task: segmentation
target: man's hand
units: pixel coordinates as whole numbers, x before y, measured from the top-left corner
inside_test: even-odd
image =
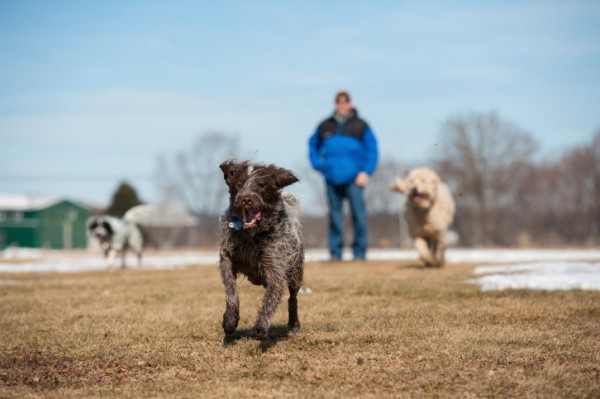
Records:
[[[366,186],[369,180],[369,176],[366,172],[362,171],[356,176],[355,180],[355,184],[360,187],[362,187]]]

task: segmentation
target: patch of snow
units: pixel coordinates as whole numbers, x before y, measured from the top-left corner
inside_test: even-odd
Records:
[[[600,250],[567,250],[473,249],[450,248],[446,255],[449,268],[454,263],[468,263],[481,264],[472,271],[479,277],[468,281],[479,285],[485,290],[520,289],[559,290],[579,289],[586,290],[600,290]],[[105,260],[100,252],[88,251],[75,254],[64,251],[55,251],[20,248],[10,248],[0,252],[0,273],[31,272],[63,272],[102,271],[107,270]],[[169,252],[148,252],[143,255],[142,269],[171,269],[195,266],[217,266],[219,257],[218,251],[194,250]],[[413,260],[418,262],[418,256],[415,250],[405,249],[371,249],[368,253],[368,260]],[[311,262],[327,261],[330,255],[326,249],[311,249],[306,251],[306,261]],[[134,255],[128,255],[127,260],[128,268],[138,269]],[[351,252],[345,251],[344,260],[352,260]],[[484,267],[482,263],[493,263]]]
[[[600,290],[600,262],[591,263],[575,262],[537,262],[526,264],[479,266],[472,272],[477,275],[485,275],[485,276],[468,281],[480,285],[484,291],[512,289],[555,290],[569,290],[573,289],[588,290]]]
[[[25,261],[20,260],[14,263],[6,262],[0,263],[0,273],[29,272],[70,272],[93,271],[102,271],[107,270],[107,264],[105,258],[100,254],[89,254],[81,256],[76,256],[60,255],[60,251],[53,251],[44,256],[32,259],[27,257]],[[148,254],[143,255],[141,269],[173,269],[191,266],[208,265],[218,265],[218,255],[216,252],[202,251],[196,252],[183,252]],[[130,253],[126,258],[126,264],[128,269],[138,269],[137,264],[137,259]],[[116,264],[120,267],[120,259]],[[33,255],[28,251],[27,255]]]

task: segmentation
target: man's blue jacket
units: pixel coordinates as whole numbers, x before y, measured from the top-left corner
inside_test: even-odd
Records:
[[[353,182],[358,173],[363,171],[371,176],[375,171],[378,160],[378,154],[377,141],[372,131],[366,122],[359,118],[355,108],[352,114],[345,122],[338,123],[333,116],[321,122],[309,140],[309,157],[313,168],[321,172],[329,183],[336,185],[343,185]]]

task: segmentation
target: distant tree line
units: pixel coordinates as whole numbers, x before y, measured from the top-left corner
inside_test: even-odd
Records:
[[[600,243],[600,128],[589,142],[578,148],[568,149],[558,159],[535,161],[538,145],[531,135],[492,113],[488,114],[475,114],[449,119],[442,130],[442,137],[445,142],[441,156],[434,160],[434,166],[449,184],[456,198],[457,214],[454,228],[459,233],[461,245],[469,246],[546,246],[567,245],[588,246]]]
[[[382,159],[366,190],[369,213],[369,232],[371,247],[410,246],[404,220],[399,216],[406,198],[388,191],[388,185],[398,176],[405,176],[412,167],[431,166],[450,187],[455,197],[457,212],[453,228],[458,236],[458,245],[470,247],[515,246],[592,246],[600,244],[600,128],[590,141],[576,148],[567,149],[555,159],[538,160],[539,145],[531,134],[492,112],[466,114],[449,118],[442,126],[435,156],[419,165],[408,165],[399,160]],[[227,195],[218,166],[223,160],[232,158],[245,159],[240,153],[238,136],[217,132],[201,134],[190,148],[174,156],[162,155],[157,162],[157,186],[165,201],[180,201],[200,217],[198,245],[209,246],[218,244],[218,217],[226,205]],[[323,247],[327,237],[326,206],[321,178],[316,172],[305,171],[303,183],[311,187],[315,203],[322,214],[304,213],[302,217],[307,247]],[[350,224],[346,236],[351,239]]]

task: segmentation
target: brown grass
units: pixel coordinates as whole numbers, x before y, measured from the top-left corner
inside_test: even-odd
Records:
[[[263,289],[240,280],[241,318],[237,339],[225,346],[220,322],[224,306],[224,293],[216,267],[201,267],[167,271],[137,270],[109,273],[45,274],[5,274],[0,277],[18,281],[18,285],[0,287],[0,397],[43,397],[56,398],[109,397],[145,398],[150,397],[296,397],[300,398],[459,397],[466,398],[509,397],[585,398],[600,397],[600,292],[533,292],[527,291],[481,292],[478,287],[463,282],[471,276],[472,265],[452,265],[443,270],[420,269],[407,262],[372,262],[306,265],[306,282],[315,292],[300,297],[301,334],[285,336],[286,304],[281,303],[271,331],[275,338],[261,343],[247,338],[245,334],[253,321]]]

